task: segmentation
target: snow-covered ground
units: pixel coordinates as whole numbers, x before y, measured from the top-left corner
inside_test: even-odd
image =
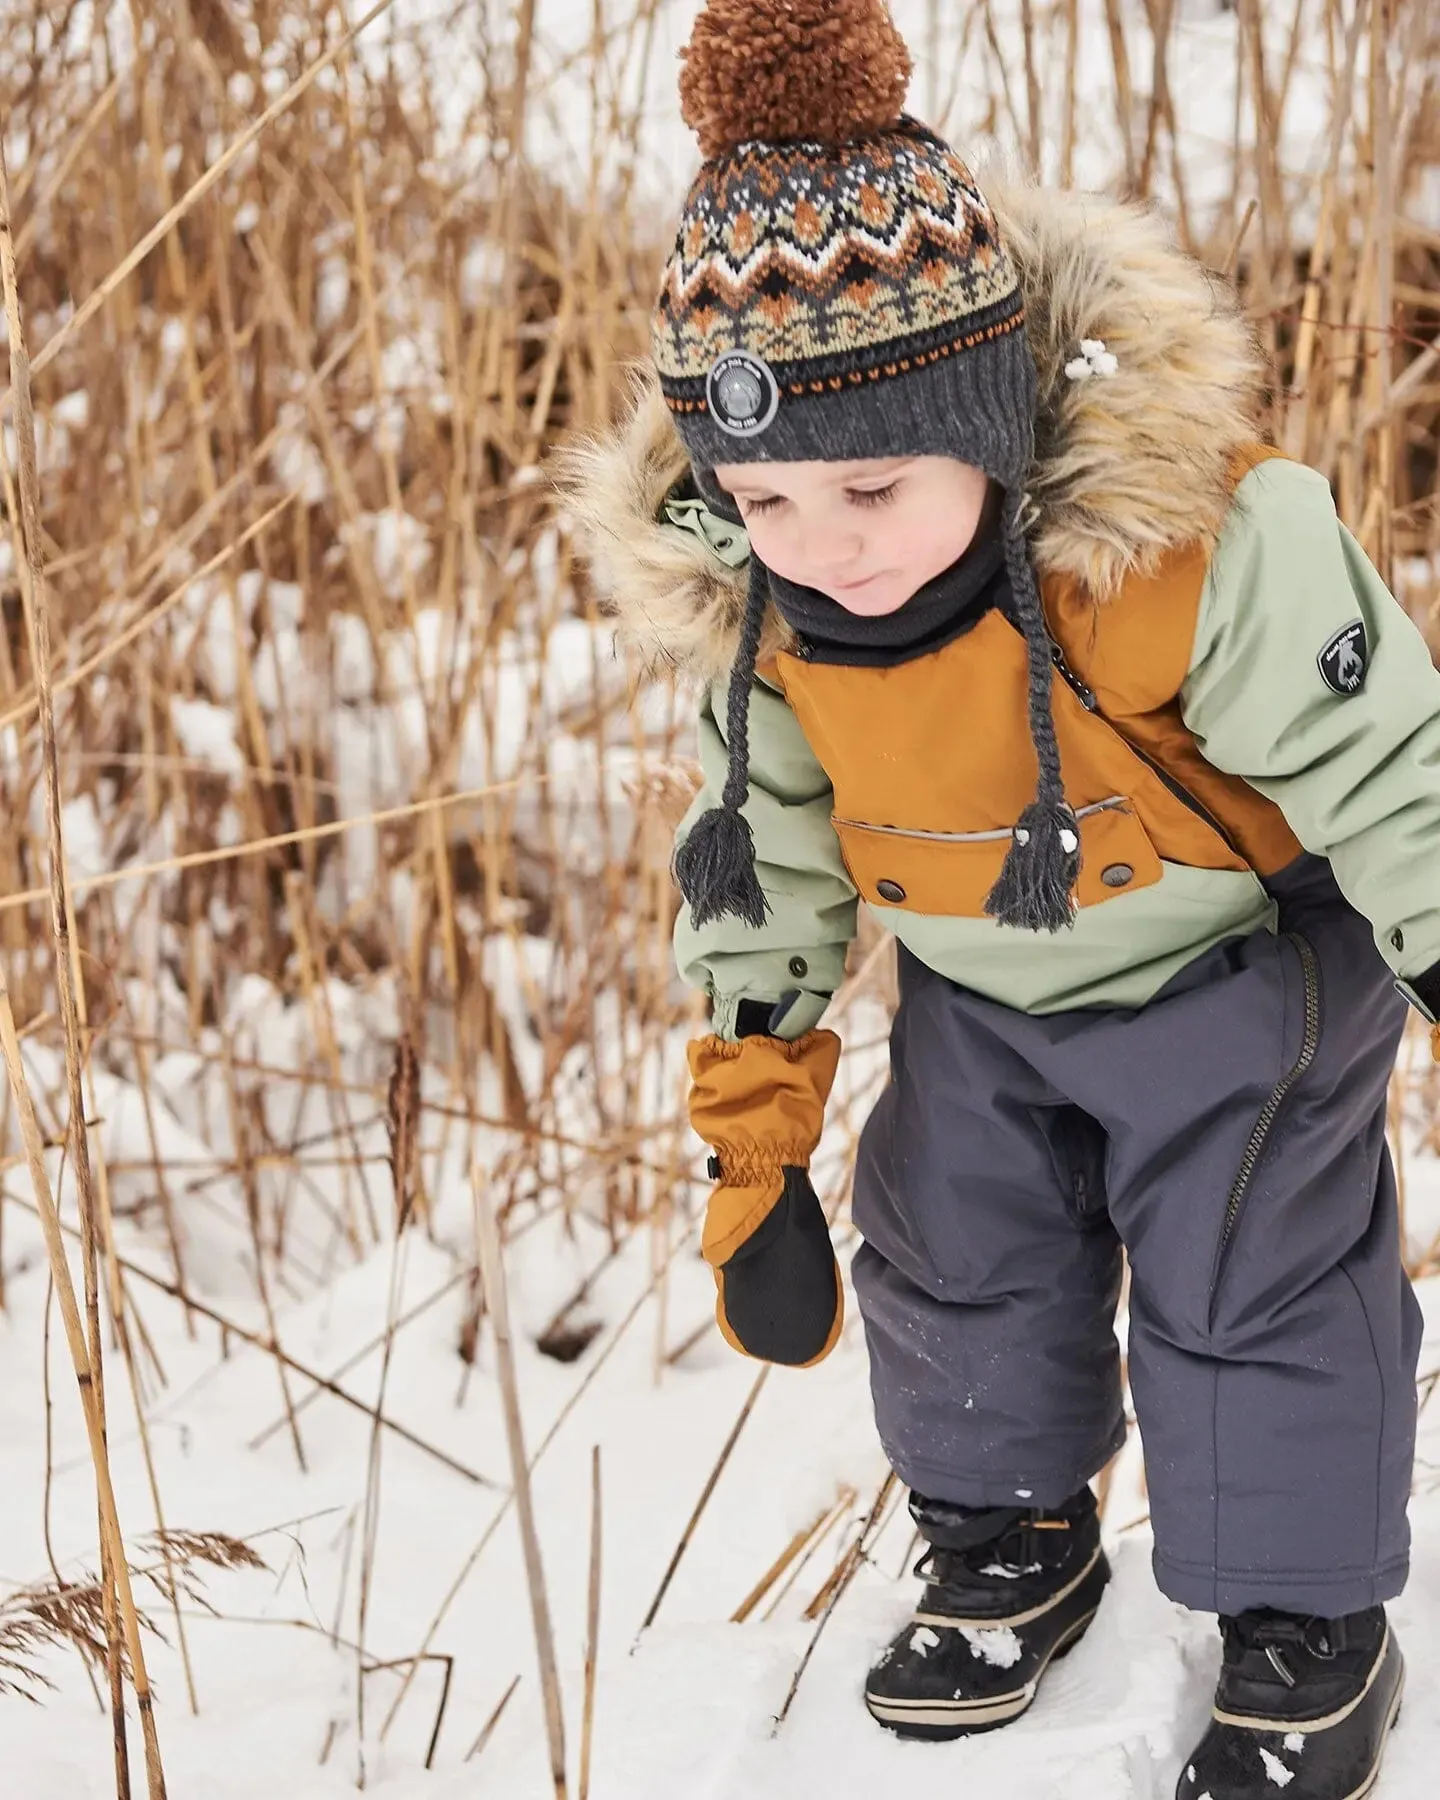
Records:
[[[822,1791],[838,1800],[925,1789],[1028,1800],[1169,1800],[1180,1759],[1198,1734],[1219,1650],[1211,1622],[1165,1602],[1153,1586],[1136,1444],[1122,1458],[1109,1493],[1108,1524],[1117,1577],[1083,1647],[1051,1676],[1033,1713],[1010,1730],[953,1746],[902,1745],[878,1731],[859,1698],[867,1662],[908,1614],[911,1545],[903,1508],[889,1515],[821,1637],[790,1712],[773,1730],[791,1679],[816,1629],[804,1616],[856,1535],[886,1473],[869,1417],[864,1353],[853,1308],[841,1350],[818,1370],[766,1377],[656,1620],[639,1632],[682,1530],[747,1400],[758,1370],[728,1352],[712,1329],[655,1377],[658,1297],[649,1234],[632,1237],[615,1258],[578,1203],[578,1227],[521,1205],[506,1258],[546,1580],[561,1663],[572,1794],[577,1793],[594,1446],[600,1447],[602,1625],[594,1726],[593,1800],[781,1800]],[[387,1734],[401,1675],[366,1675],[366,1789],[389,1800],[550,1793],[538,1672],[487,1328],[468,1372],[458,1353],[471,1240],[466,1158],[457,1142],[432,1157],[433,1237],[419,1233],[277,1305],[277,1333],[288,1355],[373,1404],[381,1356],[358,1355],[395,1318],[383,1410],[412,1436],[382,1432],[366,1659],[389,1663],[425,1649],[454,1661],[430,1772],[423,1765],[441,1711],[445,1663],[425,1662]],[[142,1582],[142,1603],[170,1644],[151,1641],[170,1792],[187,1800],[302,1800],[354,1790],[357,1756],[357,1609],[370,1422],[292,1371],[303,1471],[285,1420],[276,1366],[134,1278],[131,1296],[169,1386],[150,1399],[157,1484],[171,1530],[227,1532],[248,1540],[267,1569],[207,1575],[204,1600],[185,1604],[187,1637],[201,1713],[191,1717],[169,1605]],[[93,1560],[94,1493],[58,1322],[51,1322],[52,1485],[44,1503],[46,1412],[44,1254],[27,1215],[5,1209],[8,1309],[0,1325],[0,1624],[6,1596],[47,1571],[46,1523],[61,1571],[73,1579]],[[1410,1590],[1393,1610],[1411,1665],[1411,1700],[1397,1729],[1381,1800],[1418,1800],[1432,1791],[1440,1718],[1425,1698],[1440,1674],[1440,1412],[1423,1413]],[[56,1686],[39,1707],[0,1697],[6,1792],[98,1800],[112,1792],[108,1729],[76,1657],[53,1651],[36,1660]],[[191,1202],[187,1266],[197,1295],[238,1324],[264,1331],[224,1191]],[[112,1452],[132,1556],[140,1566],[155,1517],[118,1357],[109,1372]],[[677,1221],[665,1295],[665,1345],[682,1346],[710,1313],[711,1280]],[[569,1365],[534,1346],[585,1272],[599,1270],[572,1323],[598,1326],[590,1348]],[[1440,1163],[1407,1157],[1407,1202],[1414,1245],[1440,1226]],[[314,1209],[296,1205],[296,1257],[320,1260],[323,1200],[338,1201],[334,1172],[316,1172]],[[830,1525],[740,1623],[730,1619],[797,1534],[829,1515]],[[159,1070],[177,1135],[188,1120],[199,1155],[199,1098],[183,1067]],[[166,1273],[155,1229],[121,1226],[121,1253],[143,1269]],[[1440,1371],[1440,1279],[1424,1284],[1430,1324],[1421,1372]],[[362,1152],[383,1155],[383,1130],[356,1109]],[[465,1760],[514,1678],[520,1678],[479,1757]],[[197,1179],[172,1141],[177,1189]],[[118,1086],[100,1098],[124,1130]]]

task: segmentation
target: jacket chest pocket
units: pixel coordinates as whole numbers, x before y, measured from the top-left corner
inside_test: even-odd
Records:
[[[933,916],[983,917],[985,900],[998,878],[1013,834],[1008,830],[956,833],[932,832],[869,824],[836,816],[832,821],[848,871],[862,897],[871,904]],[[1076,892],[1080,906],[1093,906],[1161,880],[1162,862],[1134,808],[1122,795],[1077,810],[1081,842],[1081,868]]]

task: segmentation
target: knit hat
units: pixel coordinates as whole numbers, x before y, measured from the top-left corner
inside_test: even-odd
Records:
[[[709,0],[683,56],[681,108],[707,159],[689,192],[652,320],[652,348],[663,394],[702,488],[713,496],[716,463],[865,459],[928,454],[950,456],[983,469],[1004,491],[1002,522],[1009,587],[1029,657],[1029,723],[1040,773],[1035,799],[1020,819],[986,911],[1003,923],[1051,932],[1071,923],[1080,849],[1076,817],[1065,801],[1051,711],[1052,649],[1023,531],[1024,487],[1033,452],[1036,380],[1017,269],[1005,251],[993,213],[965,165],[942,140],[902,112],[912,62],[882,0]],[[759,927],[769,912],[756,874],[753,836],[741,810],[748,791],[747,706],[769,592],[769,573],[752,553],[746,611],[728,695],[729,768],[721,805],[700,816],[675,858],[675,874],[697,926],[730,914]]]

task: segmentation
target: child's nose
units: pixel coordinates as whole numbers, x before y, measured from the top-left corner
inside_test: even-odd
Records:
[[[840,571],[857,561],[863,546],[862,536],[852,525],[827,518],[812,525],[807,535],[806,560],[812,568],[822,571]]]

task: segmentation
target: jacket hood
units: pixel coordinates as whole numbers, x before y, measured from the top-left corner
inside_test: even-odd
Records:
[[[1174,247],[1163,220],[1143,208],[1078,194],[990,179],[984,185],[1024,284],[1028,333],[1038,371],[1036,450],[1027,485],[1030,547],[1039,576],[1065,578],[1101,602],[1133,572],[1150,573],[1167,550],[1183,543],[1215,543],[1230,505],[1234,453],[1254,439],[1263,365],[1232,290]],[[631,410],[615,431],[565,453],[560,479],[597,581],[625,642],[653,666],[674,668],[699,681],[718,679],[732,664],[745,601],[745,569],[718,553],[702,532],[661,516],[667,498],[689,467],[653,374],[636,374]],[[1114,372],[1073,379],[1065,367],[1087,366],[1080,344],[1097,340],[1115,360]],[[785,644],[786,627],[771,611],[760,660]]]

